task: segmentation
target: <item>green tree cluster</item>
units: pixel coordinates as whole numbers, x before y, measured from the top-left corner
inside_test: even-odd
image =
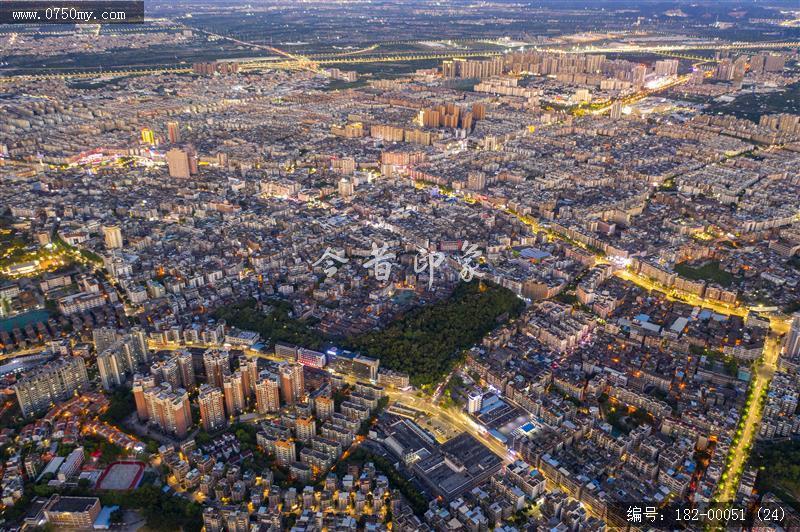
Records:
[[[135,509],[141,511],[146,520],[146,525],[148,529],[163,531],[171,530],[198,531],[202,530],[202,508],[199,504],[171,495],[152,485],[145,485],[134,490],[105,492],[100,495],[103,506],[117,505],[125,509]]]
[[[273,311],[266,313],[259,311],[255,300],[251,298],[239,302],[221,307],[214,312],[213,316],[218,319],[224,319],[227,324],[243,329],[256,331],[266,340],[272,343],[277,342],[286,342],[313,349],[318,349],[323,340],[322,336],[311,328],[310,323],[290,317],[291,307],[288,303],[278,300],[269,301]]]
[[[24,515],[25,509],[34,495],[48,497],[57,491],[65,496],[99,496],[102,506],[111,506],[116,505],[123,509],[139,510],[145,516],[147,530],[170,531],[199,532],[203,526],[201,505],[170,494],[153,485],[144,485],[134,490],[96,492],[83,486],[58,490],[51,486],[41,484],[34,486],[28,486],[22,499],[2,514],[8,521],[14,521]]]
[[[382,331],[370,332],[348,340],[349,348],[380,359],[383,366],[408,373],[413,384],[419,386],[434,383],[448,373],[464,350],[478,342],[483,336],[496,327],[502,317],[517,317],[524,308],[524,303],[510,290],[488,282],[474,281],[458,285],[449,298],[431,305],[416,308]]]
[[[136,410],[135,401],[131,390],[123,388],[118,388],[113,392],[109,398],[109,407],[103,415],[101,419],[111,424],[118,425],[133,412]]]
[[[719,261],[709,261],[700,266],[694,267],[687,263],[682,263],[676,264],[674,268],[675,272],[684,277],[694,280],[704,280],[716,282],[723,286],[730,286],[734,281],[733,275],[721,268]]]
[[[756,447],[750,461],[759,468],[757,487],[761,493],[771,491],[798,511],[800,511],[800,441],[792,440],[783,441],[761,444]]]
[[[123,448],[116,444],[110,442],[99,436],[88,435],[81,442],[84,449],[84,453],[87,458],[97,451],[100,451],[99,461],[104,464],[109,464],[124,456],[125,452]]]

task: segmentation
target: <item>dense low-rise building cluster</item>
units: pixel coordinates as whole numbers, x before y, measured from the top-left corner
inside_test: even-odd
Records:
[[[88,86],[57,76],[3,80],[0,131],[0,309],[0,376],[3,380],[0,486],[3,510],[28,505],[16,520],[29,527],[103,528],[126,517],[95,496],[144,487],[158,506],[179,505],[174,528],[201,525],[208,531],[283,530],[601,530],[630,525],[626,504],[710,504],[721,499],[743,506],[772,497],[755,488],[758,471],[746,460],[752,440],[766,445],[800,435],[800,285],[800,116],[796,112],[722,113],[708,107],[763,90],[797,85],[797,51],[729,48],[713,57],[641,57],[573,49],[567,40],[541,37],[537,49],[507,39],[425,69],[385,79],[346,68],[319,68],[327,55],[279,53],[279,59],[204,60]],[[15,43],[19,54],[56,55],[65,42],[104,51],[123,47],[246,46],[244,41],[163,21],[146,23],[149,41],[137,43],[127,32],[55,34],[39,47],[25,31]],[[464,282],[478,293],[499,290],[523,310],[498,313],[476,337],[463,342],[448,306]],[[401,354],[423,367],[450,345],[434,380],[378,351],[385,330]],[[641,35],[626,32],[597,39],[644,46]],[[420,308],[434,305],[444,314],[413,327]],[[375,48],[348,50],[332,56],[371,58]],[[425,42],[418,46],[449,49],[462,44]],[[417,345],[432,329],[445,338]]]

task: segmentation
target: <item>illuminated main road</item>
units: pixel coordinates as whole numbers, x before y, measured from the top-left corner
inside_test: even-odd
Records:
[[[387,394],[391,400],[402,405],[408,406],[425,413],[434,420],[449,428],[453,432],[466,432],[472,435],[506,462],[510,462],[514,458],[504,444],[490,435],[487,431],[483,429],[462,410],[442,406],[437,402],[432,401],[430,397],[426,396],[421,397],[412,391],[405,391],[387,387]]]
[[[671,301],[680,301],[692,305],[710,309],[720,314],[729,315],[746,316],[751,309],[739,304],[728,304],[720,301],[703,298],[691,293],[672,287],[666,287],[657,281],[626,268],[616,268],[614,272],[615,276],[650,291],[658,291],[664,293],[666,298]],[[611,264],[607,258],[594,252],[578,242],[573,241],[558,233],[540,225],[536,219],[525,215],[521,215],[504,208],[505,213],[514,216],[530,227],[533,232],[544,231],[552,238],[567,242],[593,254],[596,264]]]
[[[763,413],[763,404],[760,398],[767,392],[778,363],[781,347],[781,342],[778,335],[788,331],[790,323],[788,319],[775,318],[771,319],[771,330],[765,342],[762,360],[755,369],[751,388],[751,392],[737,428],[741,432],[729,452],[727,466],[721,481],[717,487],[715,500],[722,502],[731,502],[735,500],[741,474],[749,456],[749,451],[759,428]]]

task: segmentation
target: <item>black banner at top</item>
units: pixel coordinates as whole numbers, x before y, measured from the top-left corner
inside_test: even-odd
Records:
[[[144,0],[110,0],[106,1],[90,0],[31,0],[0,1],[0,24],[26,24],[30,25],[53,24],[140,24],[144,22]]]

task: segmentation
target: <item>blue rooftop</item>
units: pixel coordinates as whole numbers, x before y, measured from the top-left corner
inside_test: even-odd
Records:
[[[489,432],[494,438],[505,444],[507,442],[507,438],[501,433],[495,429],[491,429]]]
[[[102,508],[93,524],[93,528],[98,529],[110,529],[111,514],[120,507],[116,505],[111,506],[103,507]]]
[[[505,404],[496,394],[490,394],[485,396],[482,402],[482,407],[479,414],[484,414],[493,410]]]
[[[527,259],[541,260],[552,255],[550,253],[536,248],[525,248],[520,252],[520,256]]]

